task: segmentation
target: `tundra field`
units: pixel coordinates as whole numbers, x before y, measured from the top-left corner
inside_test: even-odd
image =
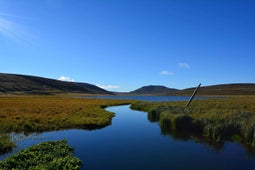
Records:
[[[108,106],[117,105],[129,104],[133,101],[115,100],[85,99],[80,98],[62,97],[0,97],[0,153],[9,152],[14,145],[10,139],[8,134],[12,132],[30,134],[28,133],[50,131],[65,129],[95,129],[102,128],[106,126],[111,124],[111,120],[114,114],[103,109]]]
[[[13,132],[27,134],[35,132],[38,133],[46,131],[50,131],[66,129],[96,129],[104,127],[111,124],[111,120],[114,116],[114,114],[103,109],[108,106],[131,104],[131,109],[148,112],[148,120],[154,122],[158,122],[161,129],[161,134],[170,135],[174,138],[178,138],[182,137],[213,144],[218,144],[224,142],[225,140],[239,142],[254,149],[255,145],[255,96],[235,96],[198,100],[193,101],[189,107],[185,107],[186,102],[148,102],[125,100],[94,99],[76,98],[69,96],[27,96],[19,97],[15,96],[11,97],[2,96],[0,99],[0,154],[11,151],[15,144],[11,139],[9,134]]]

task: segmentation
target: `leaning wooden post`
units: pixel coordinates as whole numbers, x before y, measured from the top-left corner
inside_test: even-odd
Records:
[[[195,96],[197,92],[197,91],[201,85],[201,82],[194,91],[192,95],[186,105],[186,107],[188,107]]]

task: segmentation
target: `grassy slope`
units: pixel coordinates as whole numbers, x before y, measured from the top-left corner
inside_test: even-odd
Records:
[[[109,92],[94,85],[86,83],[65,82],[56,80],[33,76],[0,73],[0,94],[8,94],[12,93],[17,94],[21,93],[22,94],[45,94],[68,93],[74,93],[97,94],[114,94]],[[198,95],[250,95],[255,94],[255,83],[243,83],[241,84],[227,84],[208,86],[204,86],[199,89]],[[133,95],[191,95],[195,88],[190,88],[182,90],[173,89],[162,86],[144,86],[134,91],[124,94]]]
[[[197,94],[200,95],[254,95],[255,93],[255,83],[241,83],[237,84],[225,84],[209,86],[204,86],[200,87]],[[176,92],[176,95],[191,95],[193,92],[195,88],[187,88],[189,89],[180,90]],[[171,95],[170,93],[169,95]]]
[[[255,83],[240,83],[238,84],[226,84],[207,86],[203,86],[199,88],[198,95],[254,95],[255,93]],[[190,96],[193,92],[195,88],[189,88],[181,90],[168,88],[163,86],[145,86],[138,89],[125,94],[126,95],[186,95]]]
[[[222,98],[223,99],[193,101],[189,108],[185,108],[185,102],[175,102],[153,103],[136,103],[132,105],[132,109],[140,110],[148,112],[148,119],[151,121],[159,121],[161,129],[163,134],[170,134],[176,136],[186,135],[186,138],[194,138],[212,143],[219,143],[225,140],[238,140],[239,142],[246,143],[250,144],[254,146],[255,142],[254,130],[255,128],[255,96],[249,96],[245,97],[238,96],[240,97]]]
[[[33,76],[22,75],[10,74],[6,74],[0,73],[0,95],[1,93],[6,94],[11,93],[36,94],[45,94],[66,93],[66,92],[73,93],[78,93],[97,94],[112,94],[112,93],[98,87],[97,86],[86,83],[67,82],[51,79]]]
[[[160,95],[169,94],[173,94],[177,91],[179,90],[175,89],[168,88],[164,86],[159,86],[151,85],[149,86],[144,86],[140,88],[133,91],[129,92],[129,94],[134,95]]]

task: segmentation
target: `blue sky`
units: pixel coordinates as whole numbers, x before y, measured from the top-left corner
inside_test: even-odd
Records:
[[[145,85],[163,85],[168,87],[181,89],[195,86],[200,82],[204,85],[208,85],[228,83],[255,83],[255,1],[251,0],[151,0],[44,0],[37,1],[26,0],[0,0],[0,72],[32,75],[44,77],[90,83],[116,91],[130,91]]]

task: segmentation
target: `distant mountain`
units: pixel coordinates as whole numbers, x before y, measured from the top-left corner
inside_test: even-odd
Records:
[[[115,93],[110,92],[91,84],[86,83],[68,82],[51,79],[40,77],[26,75],[10,74],[0,73],[0,94],[45,94],[68,93],[76,93],[93,94],[108,95],[112,95]],[[197,95],[255,95],[255,83],[238,83],[234,84],[224,84],[208,86],[201,86],[198,91]],[[151,85],[149,86],[144,86],[136,90],[132,91],[128,93],[123,93],[117,92],[114,94],[121,95],[191,95],[195,88],[189,88],[181,90],[176,89],[158,85]]]
[[[167,95],[165,94],[171,95],[175,94],[178,90],[176,89],[168,88],[164,86],[156,85],[150,85],[148,86],[144,86],[136,90],[129,92],[129,94],[136,95]]]
[[[33,76],[24,75],[10,74],[0,73],[0,95],[1,93],[8,94],[46,94],[67,93],[76,93],[97,94],[108,94],[112,95],[113,93],[109,92],[94,85],[86,83],[68,82],[45,78]]]
[[[238,83],[234,84],[224,84],[208,86],[201,86],[198,91],[196,95],[255,95],[255,83]],[[163,86],[155,86],[151,85],[149,86],[144,86],[136,90],[126,93],[129,95],[176,95],[178,96],[183,95],[187,96],[186,95],[190,96],[193,92],[196,87],[180,90]]]
[[[224,84],[208,86],[201,86],[198,91],[197,95],[255,95],[255,83],[241,83],[237,84]],[[191,95],[193,92],[195,88],[195,87],[193,88],[189,88],[182,90],[176,91],[176,95]],[[170,95],[171,95],[171,93],[167,94]]]

